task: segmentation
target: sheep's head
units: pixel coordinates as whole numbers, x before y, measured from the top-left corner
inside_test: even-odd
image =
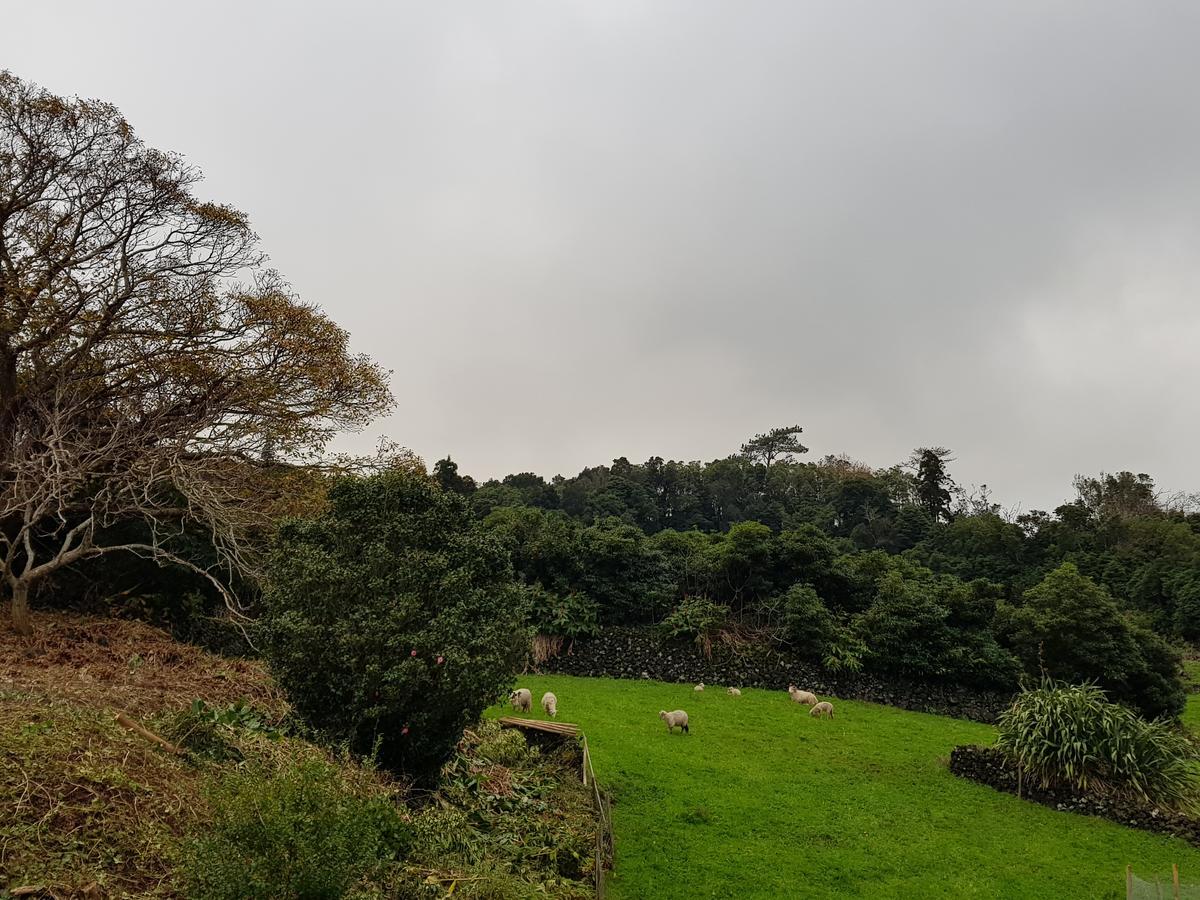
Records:
[[[659,716],[659,718],[665,720],[667,717],[668,713],[665,711],[660,711]]]

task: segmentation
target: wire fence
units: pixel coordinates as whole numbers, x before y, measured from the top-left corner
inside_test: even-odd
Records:
[[[601,789],[595,775],[591,760],[590,751],[586,736],[582,736],[583,758],[582,774],[584,786],[591,786],[600,827],[598,833],[595,860],[596,895],[599,900],[603,900],[605,889],[605,873],[611,869],[613,863],[614,845],[611,821],[611,807],[607,796]]]
[[[1130,865],[1126,867],[1126,900],[1200,900],[1200,884],[1183,884],[1180,880],[1178,865],[1173,865],[1169,881],[1157,876],[1153,881],[1141,878],[1134,874]]]

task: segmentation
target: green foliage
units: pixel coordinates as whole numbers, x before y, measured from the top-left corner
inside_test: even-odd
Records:
[[[934,522],[950,519],[951,490],[955,484],[946,471],[945,464],[951,461],[950,451],[945,448],[921,448],[913,452],[916,471],[915,491],[918,504]]]
[[[288,522],[281,529],[271,558],[264,650],[273,672],[298,714],[319,731],[362,754],[377,752],[380,763],[421,778],[431,777],[450,754],[466,726],[507,690],[529,644],[525,591],[514,580],[505,548],[473,519],[460,495],[443,491],[421,473],[392,471],[368,478],[345,478],[330,489],[330,510],[319,519]]]
[[[999,646],[989,626],[996,605],[983,584],[970,585],[950,576],[941,576],[895,559],[875,582],[876,594],[868,609],[854,620],[854,632],[868,648],[866,663],[878,671],[919,679],[952,680],[990,687],[1014,687],[1018,670],[1015,660]]]
[[[690,597],[684,599],[660,624],[665,636],[669,639],[675,640],[679,639],[691,641],[710,650],[712,637],[728,622],[729,612],[728,608],[701,597]]]
[[[484,527],[502,543],[510,555],[517,574],[527,583],[540,586],[551,593],[566,594],[579,590],[582,578],[582,524],[557,511],[546,511],[532,507],[506,507],[493,510],[483,521]]]
[[[435,464],[432,474],[433,478],[443,490],[468,495],[472,494],[476,489],[476,484],[470,476],[463,476],[458,473],[458,465],[448,456]]]
[[[344,779],[337,768],[318,758],[291,761],[275,772],[256,766],[209,780],[206,792],[213,820],[184,843],[181,864],[189,896],[198,900],[254,900],[277,897],[319,900],[346,897],[358,881],[405,855],[411,832],[387,797],[359,795]]]
[[[1102,473],[1096,478],[1081,476],[1075,478],[1074,483],[1078,496],[1078,500],[1097,520],[1152,515],[1161,511],[1155,492],[1153,479],[1145,473],[1134,474],[1127,470],[1116,474]]]
[[[234,739],[238,732],[260,734],[272,740],[279,740],[282,736],[281,730],[271,724],[265,716],[242,701],[220,708],[211,707],[201,699],[195,699],[189,708],[172,716],[163,729],[164,735],[179,745],[199,755],[218,761],[243,758]]]
[[[1103,588],[1082,574],[1074,564],[1064,563],[1025,593],[1023,607],[1004,606],[999,609],[997,627],[1003,641],[1022,662],[1027,672],[1041,671],[1061,681],[1095,681],[1114,699],[1132,706],[1151,719],[1160,716],[1178,717],[1187,698],[1179,675],[1179,656],[1160,637],[1134,623]]]
[[[1181,574],[1175,581],[1173,587],[1174,608],[1173,613],[1173,622],[1175,630],[1185,639],[1192,642],[1200,641],[1200,571]]]
[[[1095,646],[1096,633],[1083,640],[1081,657],[1052,670],[1067,678],[1099,678],[1113,695],[1151,715],[1176,713],[1182,704],[1173,652],[1163,638],[1200,640],[1200,517],[1164,507],[1147,476],[1124,473],[1077,479],[1078,498],[1050,513],[1035,510],[1010,522],[983,489],[977,496],[963,497],[952,517],[953,482],[946,470],[949,452],[937,447],[919,449],[907,464],[878,470],[842,455],[804,464],[796,460],[798,430],[778,429],[746,443],[743,453],[706,463],[666,461],[656,456],[639,465],[624,458],[548,482],[526,472],[490,484],[515,505],[492,511],[487,523],[508,545],[521,578],[557,597],[585,596],[594,602],[601,625],[657,622],[689,596],[728,607],[731,622],[773,629],[795,644],[812,639],[802,652],[829,665],[1010,687],[1018,670],[1037,673],[1042,632],[1067,633],[1036,611],[1020,613],[1023,594],[1066,561],[1107,591],[1118,612],[1098,617],[1116,622],[1112,647]],[[809,584],[833,618],[802,637],[786,594],[795,584]],[[880,582],[895,571],[900,582]]]
[[[996,746],[1045,786],[1066,784],[1085,791],[1123,795],[1172,809],[1196,811],[1200,788],[1200,756],[1193,741],[1177,729],[1161,721],[1146,722],[1124,706],[1107,702],[1103,692],[1093,684],[1065,685],[1046,678],[1038,688],[1022,692],[998,722],[999,734]]]
[[[411,875],[403,886],[410,891],[402,896],[444,897],[444,887],[454,886],[454,896],[487,899],[532,897],[577,898],[593,897],[594,857],[598,831],[590,791],[580,781],[578,749],[573,745],[544,753],[528,745],[519,730],[501,730],[495,722],[486,722],[467,732],[457,752],[444,767],[436,794],[413,817],[414,837],[409,861],[432,875],[413,885]]]
[[[608,623],[649,623],[657,620],[668,607],[670,594],[664,559],[638,527],[610,517],[585,529],[582,535],[580,588],[597,602],[602,620]]]
[[[834,638],[821,661],[823,666],[831,672],[843,672],[854,673],[862,671],[869,650],[867,646],[851,629],[839,626]]]
[[[831,655],[831,651],[839,636],[839,624],[811,585],[801,583],[792,586],[781,599],[784,640],[802,657],[812,660],[822,660]]]
[[[741,446],[741,453],[748,459],[754,462],[761,462],[768,470],[776,460],[790,460],[792,456],[809,452],[807,448],[800,443],[798,436],[804,430],[797,425],[774,428],[765,433],[756,435]]]
[[[554,594],[537,585],[529,587],[530,606],[529,620],[536,633],[571,639],[592,636],[599,631],[597,620],[597,604],[582,593],[574,592],[563,595]]]

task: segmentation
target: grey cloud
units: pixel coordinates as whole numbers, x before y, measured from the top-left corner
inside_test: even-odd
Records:
[[[1124,468],[1153,472],[1166,487],[1200,487],[1190,460],[1200,432],[1192,398],[1197,381],[1200,160],[1200,7],[1186,2],[634,3],[592,3],[326,4],[31,4],[11,15],[2,64],[55,90],[114,101],[153,145],[180,150],[207,172],[206,191],[249,212],[274,260],[300,290],[353,332],[355,344],[395,371],[396,415],[345,445],[366,447],[383,431],[430,459],[450,452],[477,477],[524,469],[565,474],[619,455],[715,458],[768,425],[799,420],[815,453],[841,451],[886,466],[920,443],[955,447],[960,482],[988,482],[1004,502],[1046,507],[1066,497],[1074,472]]]

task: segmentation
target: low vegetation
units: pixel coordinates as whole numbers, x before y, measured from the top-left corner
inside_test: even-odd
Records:
[[[443,769],[439,788],[411,819],[416,839],[409,861],[407,884],[423,897],[439,898],[452,888],[455,897],[501,900],[536,896],[575,900],[594,896],[594,856],[598,829],[591,792],[580,782],[580,753],[574,742],[546,751],[529,745],[516,730],[502,730],[493,721],[468,730],[457,753]]]
[[[1110,702],[1096,685],[1064,685],[1047,679],[1039,687],[1022,692],[999,720],[997,746],[1022,771],[1045,787],[1069,785],[1087,793],[1135,799],[1169,809],[1194,812],[1200,808],[1200,753],[1194,739],[1176,727],[1162,721],[1146,722],[1126,707]]]
[[[254,900],[272,896],[318,900],[335,900],[386,877],[391,864],[403,859],[411,843],[411,830],[395,801],[369,780],[348,778],[345,770],[315,754],[274,765],[264,760],[229,772],[212,772],[205,778],[204,795],[211,815],[182,842],[181,879],[187,896],[196,900]]]
[[[1200,871],[1200,852],[1180,840],[1132,830],[1107,821],[1055,811],[953,776],[945,766],[950,750],[960,743],[990,744],[996,732],[991,726],[835,698],[836,719],[814,720],[782,692],[746,690],[736,699],[717,688],[694,694],[691,685],[527,675],[518,681],[537,695],[551,689],[559,697],[559,719],[579,723],[587,733],[598,778],[613,792],[617,863],[607,895],[617,898],[689,898],[700,896],[754,898],[936,897],[1123,898],[1126,863],[1140,873],[1169,875],[1174,862],[1186,873]],[[668,735],[657,711],[682,707],[690,714],[690,735]],[[499,706],[491,714],[510,714]]]
[[[175,839],[194,828],[202,808],[199,779],[187,761],[154,748],[141,737],[121,729],[106,712],[43,695],[0,690],[0,819],[0,893],[21,886],[40,886],[61,896],[79,896],[92,883],[116,896],[172,897]]]
[[[430,795],[341,750],[312,744],[258,664],[216,658],[141,624],[93,619],[83,621],[36,613],[39,638],[35,653],[24,654],[29,641],[5,634],[0,713],[0,897],[23,887],[22,896],[265,898],[389,897],[576,898],[590,895],[595,824],[572,749],[545,753],[528,748],[522,735],[487,726],[470,731],[459,744]],[[115,710],[128,708],[167,748],[116,722]],[[55,638],[67,635],[73,642],[59,647]]]

